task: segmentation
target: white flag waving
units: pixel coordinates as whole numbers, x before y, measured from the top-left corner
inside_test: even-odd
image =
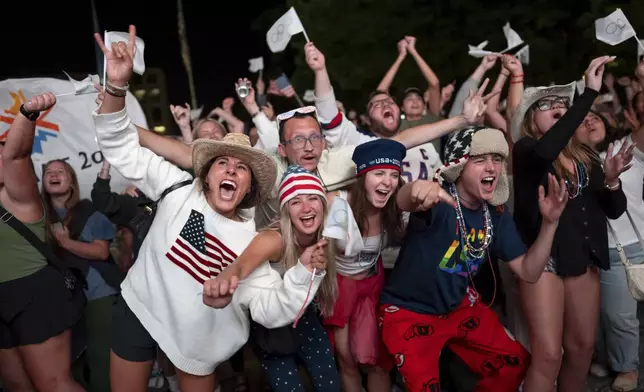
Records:
[[[285,49],[293,35],[304,32],[303,26],[294,8],[292,6],[284,15],[277,20],[267,33],[267,43],[272,52],[280,52]]]
[[[596,38],[601,41],[613,46],[621,43],[631,38],[637,36],[633,28],[621,9],[618,9],[606,17],[595,20]]]
[[[263,57],[259,57],[257,58],[249,59],[249,70],[250,72],[255,73],[259,71],[264,69],[264,64]]]
[[[530,56],[529,45],[525,45],[522,49],[518,51],[515,55],[523,65],[529,65],[530,60]]]
[[[468,45],[468,54],[473,57],[477,58],[481,58],[494,53],[493,52],[484,50],[483,49],[487,46],[488,42],[489,41],[484,41],[478,45],[474,46],[475,45]]]
[[[134,59],[133,71],[142,76],[145,71],[144,52],[145,45],[144,42],[140,37],[136,37],[135,43],[136,49]],[[111,49],[112,43],[123,42],[129,42],[129,34],[126,32],[107,32],[106,30],[104,40],[105,45],[110,51]]]
[[[98,93],[93,84],[100,84],[100,80],[97,75],[89,75],[84,79],[80,81],[73,79],[67,72],[63,71],[68,78],[75,90],[75,95],[80,95],[94,93]]]
[[[89,198],[94,183],[102,165],[103,157],[96,141],[95,127],[92,112],[97,106],[95,102],[96,96],[92,94],[70,96],[58,101],[50,110],[43,112],[37,120],[32,152],[32,159],[37,177],[42,179],[42,165],[53,159],[63,159],[74,168],[78,178],[82,198]],[[0,141],[7,137],[9,127],[19,112],[20,105],[33,96],[46,92],[52,92],[56,94],[69,92],[69,81],[51,78],[33,78],[31,79],[11,79],[0,81]],[[128,92],[126,98],[126,109],[133,123],[147,129],[147,123],[141,107],[135,97]],[[116,170],[112,170],[110,184],[113,192],[120,192],[126,189],[128,182],[120,176]],[[99,77],[94,75],[89,77],[95,80]]]
[[[508,21],[503,27],[503,31],[506,38],[507,44],[507,48],[501,53],[504,53],[522,44],[523,41],[516,31],[512,29]]]

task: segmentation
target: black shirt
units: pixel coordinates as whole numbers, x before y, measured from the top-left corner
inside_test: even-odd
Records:
[[[615,191],[607,190],[604,185],[605,177],[600,163],[593,163],[589,175],[589,184],[577,198],[569,200],[561,216],[552,247],[551,254],[557,265],[557,271],[560,276],[579,276],[584,274],[588,265],[593,264],[605,269],[609,269],[608,245],[606,218],[615,219],[622,215],[626,209],[626,198],[621,188]],[[513,147],[514,195],[516,199],[514,217],[517,227],[526,244],[531,245],[536,240],[541,224],[541,216],[538,204],[538,186],[543,185],[547,190],[547,173],[555,174],[553,163],[572,137],[585,117],[598,93],[587,87],[584,92],[573,105],[555,125],[538,140],[528,137],[521,138]]]

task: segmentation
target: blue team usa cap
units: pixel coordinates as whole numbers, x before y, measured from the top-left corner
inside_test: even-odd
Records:
[[[362,144],[356,147],[353,154],[352,159],[355,163],[357,168],[357,175],[362,175],[369,171],[379,169],[393,169],[400,172],[402,167],[402,162],[406,155],[406,149],[404,145],[396,141],[388,139],[378,139]]]

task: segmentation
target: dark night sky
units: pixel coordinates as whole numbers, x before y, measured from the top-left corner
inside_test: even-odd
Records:
[[[69,72],[96,73],[96,58],[94,50],[93,30],[90,1],[53,1],[15,2],[11,5],[3,4],[3,23],[0,28],[5,38],[12,37],[3,41],[3,55],[0,64],[0,80],[12,77],[46,76],[64,78],[63,69]],[[239,76],[246,76],[249,58],[263,55],[268,62],[269,51],[265,41],[264,31],[252,31],[251,24],[263,10],[283,2],[278,0],[251,1],[237,0],[183,0],[186,25],[193,66],[198,104],[204,104],[206,113],[220,103],[224,97],[233,95],[234,83]],[[189,91],[186,73],[181,59],[177,28],[176,0],[96,0],[100,30],[127,31],[128,24],[136,24],[137,35],[145,40],[145,57],[146,67],[160,67],[164,69],[168,85],[169,103],[183,103],[189,101]],[[72,11],[63,15],[63,3]]]

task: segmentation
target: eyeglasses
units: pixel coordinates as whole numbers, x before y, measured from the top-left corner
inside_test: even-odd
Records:
[[[297,136],[292,139],[282,142],[285,144],[289,144],[296,150],[300,150],[305,147],[307,142],[310,142],[313,147],[317,147],[321,146],[324,139],[324,136],[320,134],[316,134],[308,137],[301,136]]]
[[[393,99],[389,97],[390,98],[386,98],[371,102],[369,105],[368,109],[370,110],[374,108],[380,108],[385,105],[390,106],[396,105]]]
[[[316,119],[318,119],[317,111],[315,106],[306,106],[291,110],[287,112],[279,114],[276,118],[278,129],[281,123],[290,119],[296,115],[296,113],[304,115],[313,113]]]
[[[547,111],[556,107],[561,106],[568,108],[570,107],[570,102],[569,98],[565,97],[557,97],[553,99],[543,99],[538,101],[536,106],[539,111]]]

